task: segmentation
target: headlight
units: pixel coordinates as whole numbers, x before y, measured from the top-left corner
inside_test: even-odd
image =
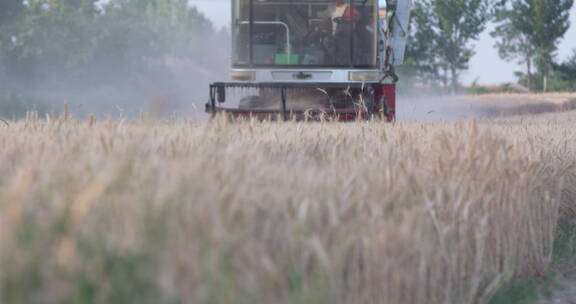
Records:
[[[256,72],[252,71],[231,71],[230,74],[230,79],[234,81],[254,81],[256,77]]]
[[[379,81],[381,78],[381,73],[379,72],[349,72],[349,80],[352,81],[362,82],[371,81]]]

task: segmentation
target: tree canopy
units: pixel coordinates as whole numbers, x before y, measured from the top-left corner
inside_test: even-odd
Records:
[[[566,83],[570,90],[576,91],[576,49],[574,49],[572,55],[564,62],[560,64],[555,64],[554,69],[558,76],[561,80],[566,82]]]
[[[547,81],[553,62],[553,58],[559,42],[570,26],[569,14],[575,0],[511,0],[507,6],[500,12],[499,25],[493,35],[500,39],[497,45],[503,58],[508,59],[520,56],[527,65],[527,71],[530,87],[532,86],[530,66],[533,60],[542,78],[542,90],[547,91]]]
[[[422,0],[415,3],[411,27],[411,35],[409,40],[408,63],[413,65],[424,77],[431,77],[440,78],[445,85],[450,82],[453,91],[456,91],[459,80],[459,71],[468,69],[468,64],[474,53],[472,42],[477,39],[493,15],[497,3],[496,0]]]
[[[214,29],[212,23],[184,0],[111,0],[101,6],[97,0],[3,0],[0,5],[0,77],[5,85],[0,88],[0,103],[13,105],[25,100],[35,105],[39,100],[58,106],[65,102],[94,110],[102,106],[109,110],[115,105],[131,108],[142,108],[155,99],[169,99],[171,103],[177,103],[191,107],[193,100],[186,100],[193,90],[205,92],[209,80],[222,77],[228,65],[228,34]]]

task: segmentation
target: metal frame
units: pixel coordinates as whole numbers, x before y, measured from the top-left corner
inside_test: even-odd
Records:
[[[213,117],[219,113],[226,113],[236,117],[248,117],[267,118],[272,119],[276,116],[280,117],[285,121],[289,120],[292,116],[298,119],[309,119],[316,120],[323,116],[327,116],[346,121],[361,119],[368,119],[375,116],[379,116],[389,121],[393,121],[395,117],[395,84],[374,84],[352,83],[282,83],[274,82],[270,83],[258,82],[218,82],[210,85],[210,101],[206,106],[206,112],[211,113]],[[353,89],[370,90],[375,103],[372,107],[368,107],[364,109],[312,109],[304,111],[302,110],[287,110],[287,106],[288,98],[286,93],[288,89],[305,89],[304,88],[315,89],[313,88],[332,89]],[[227,97],[219,94],[225,94],[225,88],[256,88],[279,89],[281,96],[281,110],[255,109],[238,109],[218,107],[216,103],[224,103]]]
[[[243,68],[233,68],[232,71],[239,72],[253,72],[255,76],[253,81],[269,83],[276,82],[294,82],[303,84],[307,83],[327,85],[331,83],[364,83],[361,81],[351,81],[348,75],[352,72],[378,72],[382,75],[378,80],[370,81],[365,81],[365,83],[392,83],[391,78],[384,78],[387,74],[381,70],[375,67],[368,69],[353,69],[325,68],[321,69],[307,68],[292,68],[277,69]],[[294,76],[301,73],[309,74],[312,77],[305,79],[300,79],[292,77],[289,79],[284,78],[278,79],[273,75],[281,73],[291,74]],[[329,77],[322,79],[322,75],[326,76],[329,73]]]

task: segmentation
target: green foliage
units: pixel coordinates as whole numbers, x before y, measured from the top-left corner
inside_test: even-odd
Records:
[[[71,0],[60,2],[54,2],[46,0],[35,0],[27,8],[25,17],[14,37],[17,42],[11,49],[12,75],[19,73],[24,77],[44,77],[55,74],[60,77],[71,78],[83,77],[90,74],[96,70],[100,72],[107,71],[114,73],[118,71],[126,71],[139,74],[148,69],[155,68],[155,62],[169,55],[179,55],[188,50],[194,51],[189,56],[197,55],[192,45],[197,49],[206,51],[198,41],[202,33],[210,34],[213,30],[210,23],[193,8],[188,8],[185,0],[155,0],[151,1],[117,0],[111,1],[101,10],[96,9],[95,0]],[[94,62],[100,63],[95,67]]]
[[[406,65],[400,68],[400,74],[423,83],[442,83],[446,88],[450,82],[453,91],[457,90],[459,72],[468,68],[469,61],[474,54],[473,47],[469,42],[476,39],[485,28],[487,22],[494,16],[497,25],[491,35],[498,39],[496,44],[500,57],[508,61],[516,60],[520,63],[526,65],[526,70],[521,83],[532,90],[545,91],[574,90],[574,69],[568,64],[554,64],[554,56],[559,40],[564,36],[569,25],[569,12],[574,0],[518,0],[504,1],[478,0],[474,1],[454,0],[425,0],[414,3],[407,53]],[[533,74],[535,66],[539,75]]]
[[[415,71],[425,77],[429,77],[436,81],[441,80],[447,87],[449,80],[453,91],[457,90],[459,72],[468,68],[469,61],[474,54],[473,47],[470,42],[477,39],[492,16],[496,4],[495,0],[424,0],[415,3],[412,21],[411,35],[409,39],[408,58],[408,66],[412,66]]]
[[[567,60],[560,64],[553,64],[555,75],[561,80],[567,84],[568,89],[572,91],[576,91],[576,49],[575,49],[572,56]]]
[[[80,254],[88,258],[87,268],[91,271],[83,271],[72,274],[70,280],[75,281],[73,294],[66,303],[73,304],[96,303],[103,303],[99,298],[102,294],[106,295],[105,303],[130,303],[139,304],[167,303],[156,285],[157,270],[150,266],[154,264],[155,260],[145,253],[123,253],[106,249],[104,244],[94,247],[99,242],[93,241],[80,246]],[[103,280],[113,287],[107,292]]]
[[[549,282],[542,278],[531,278],[521,280],[508,284],[498,291],[489,302],[489,304],[528,304],[535,303],[539,298],[541,293],[546,292],[548,283]]]
[[[58,2],[43,0],[30,1],[24,13],[23,20],[16,24],[11,37],[13,43],[2,50],[9,60],[5,64],[9,75],[19,80],[32,79],[54,76],[61,77],[65,75],[76,77],[82,66],[86,64],[90,58],[90,39],[96,26],[93,22],[94,15],[87,14],[85,6],[71,5],[72,1]]]
[[[476,40],[480,34],[484,29],[486,24],[492,15],[494,1],[488,0],[450,0],[438,1],[438,0],[433,3],[433,10],[434,14],[438,19],[436,23],[438,25],[439,33],[437,41],[439,54],[442,62],[446,64],[446,68],[450,71],[453,91],[456,91],[458,83],[458,71],[463,70],[468,68],[468,63],[474,53],[472,48],[469,43],[470,40]]]
[[[516,28],[525,34],[533,45],[537,48],[538,63],[539,69],[543,70],[547,64],[551,62],[551,54],[556,50],[558,41],[566,32],[569,27],[569,12],[573,4],[573,0],[522,0],[512,2],[512,7],[516,12],[512,21]]]
[[[565,75],[555,70],[547,75],[547,85],[546,92],[561,92],[574,91],[576,88],[576,83],[572,80],[565,78]],[[532,84],[532,89],[535,91],[544,91],[544,75],[540,74],[532,75],[529,79],[528,75],[522,72],[517,72],[516,75],[520,84],[527,87],[530,81]]]
[[[420,82],[425,83],[433,82],[439,78],[439,65],[438,58],[435,47],[437,37],[430,17],[432,13],[430,3],[422,1],[414,2],[411,20],[406,52],[406,59],[404,64],[398,68],[404,77],[409,77],[415,79]]]
[[[552,272],[543,277],[527,278],[521,279],[507,284],[496,293],[488,304],[525,304],[534,303],[543,296],[545,297],[549,295],[552,289],[558,287],[553,278],[555,274]],[[553,265],[572,265],[576,260],[576,220],[565,217],[559,221],[559,223],[554,244]]]
[[[517,60],[519,64],[526,64],[526,70],[527,80],[525,86],[532,90],[533,86],[532,80],[533,76],[533,72],[532,69],[534,57],[536,53],[536,49],[534,45],[530,43],[527,36],[514,26],[513,21],[517,12],[513,10],[506,10],[504,9],[497,12],[496,17],[497,26],[493,32],[490,35],[498,40],[495,45],[499,52],[499,56],[503,59],[507,61]]]
[[[549,86],[549,79],[553,62],[554,53],[560,40],[564,35],[569,27],[569,12],[573,5],[574,0],[512,0],[510,4],[501,10],[497,19],[499,25],[492,35],[500,39],[497,45],[502,58],[509,60],[520,57],[522,62],[527,64],[528,85],[531,89],[535,89],[535,84],[532,80],[531,64],[534,63],[541,75],[540,79],[542,84],[539,88],[543,91],[556,88]]]
[[[518,58],[520,63],[524,63],[527,57],[531,57],[535,53],[534,46],[530,44],[526,35],[521,32],[513,25],[512,21],[516,12],[511,10],[504,10],[497,12],[495,22],[498,24],[495,29],[491,34],[492,37],[501,39],[496,42],[496,46],[498,49],[500,57],[506,60],[510,61]]]
[[[0,26],[7,24],[12,22],[20,16],[24,8],[24,4],[23,0],[4,0],[0,2]]]
[[[489,91],[486,87],[480,86],[479,87],[478,82],[476,79],[472,84],[467,90],[469,94],[475,95],[479,95],[488,93]]]
[[[188,67],[190,90],[205,87],[206,77],[197,85],[193,82],[194,71],[223,74],[227,66],[227,60],[206,60],[206,57],[228,58],[228,34],[215,31],[211,23],[185,0],[111,0],[102,5],[96,0],[49,0],[11,1],[0,4],[0,80],[4,85],[0,90],[1,103],[10,102],[6,95],[15,94],[27,100],[37,100],[40,95],[44,99],[41,103],[47,106],[59,105],[59,109],[64,102],[82,104],[93,110],[108,104],[113,109],[117,106],[124,108],[140,109],[158,95],[178,95],[182,90],[174,80],[174,71]],[[11,110],[2,114],[10,116],[22,112]]]
[[[101,303],[167,303],[156,286],[157,269],[151,266],[157,262],[151,257],[152,250],[140,252],[136,252],[113,250],[100,238],[81,236],[72,232],[70,212],[61,216],[48,225],[39,221],[36,216],[28,214],[18,233],[20,246],[27,252],[21,254],[21,258],[28,263],[27,267],[19,268],[17,272],[13,268],[19,265],[9,265],[5,268],[12,271],[1,283],[0,303],[23,304],[46,303],[44,299],[33,294],[41,293],[55,284],[66,282],[71,287],[64,293],[66,296],[53,303],[76,304]],[[72,239],[77,246],[77,254],[84,264],[78,269],[73,270],[66,267],[54,265],[47,267],[44,261],[57,258],[63,242]],[[156,244],[156,240],[146,239],[150,244],[147,248],[153,248],[152,244]]]

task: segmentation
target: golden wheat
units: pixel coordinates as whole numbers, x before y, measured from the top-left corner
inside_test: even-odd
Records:
[[[41,119],[32,113],[24,120],[0,126],[0,302],[5,303],[423,303],[475,303],[486,301],[501,284],[516,276],[543,274],[549,263],[559,214],[574,211],[576,133],[574,112],[533,117],[449,123],[288,123],[230,122],[222,118],[207,122],[175,120],[165,122],[76,120],[70,117]]]

